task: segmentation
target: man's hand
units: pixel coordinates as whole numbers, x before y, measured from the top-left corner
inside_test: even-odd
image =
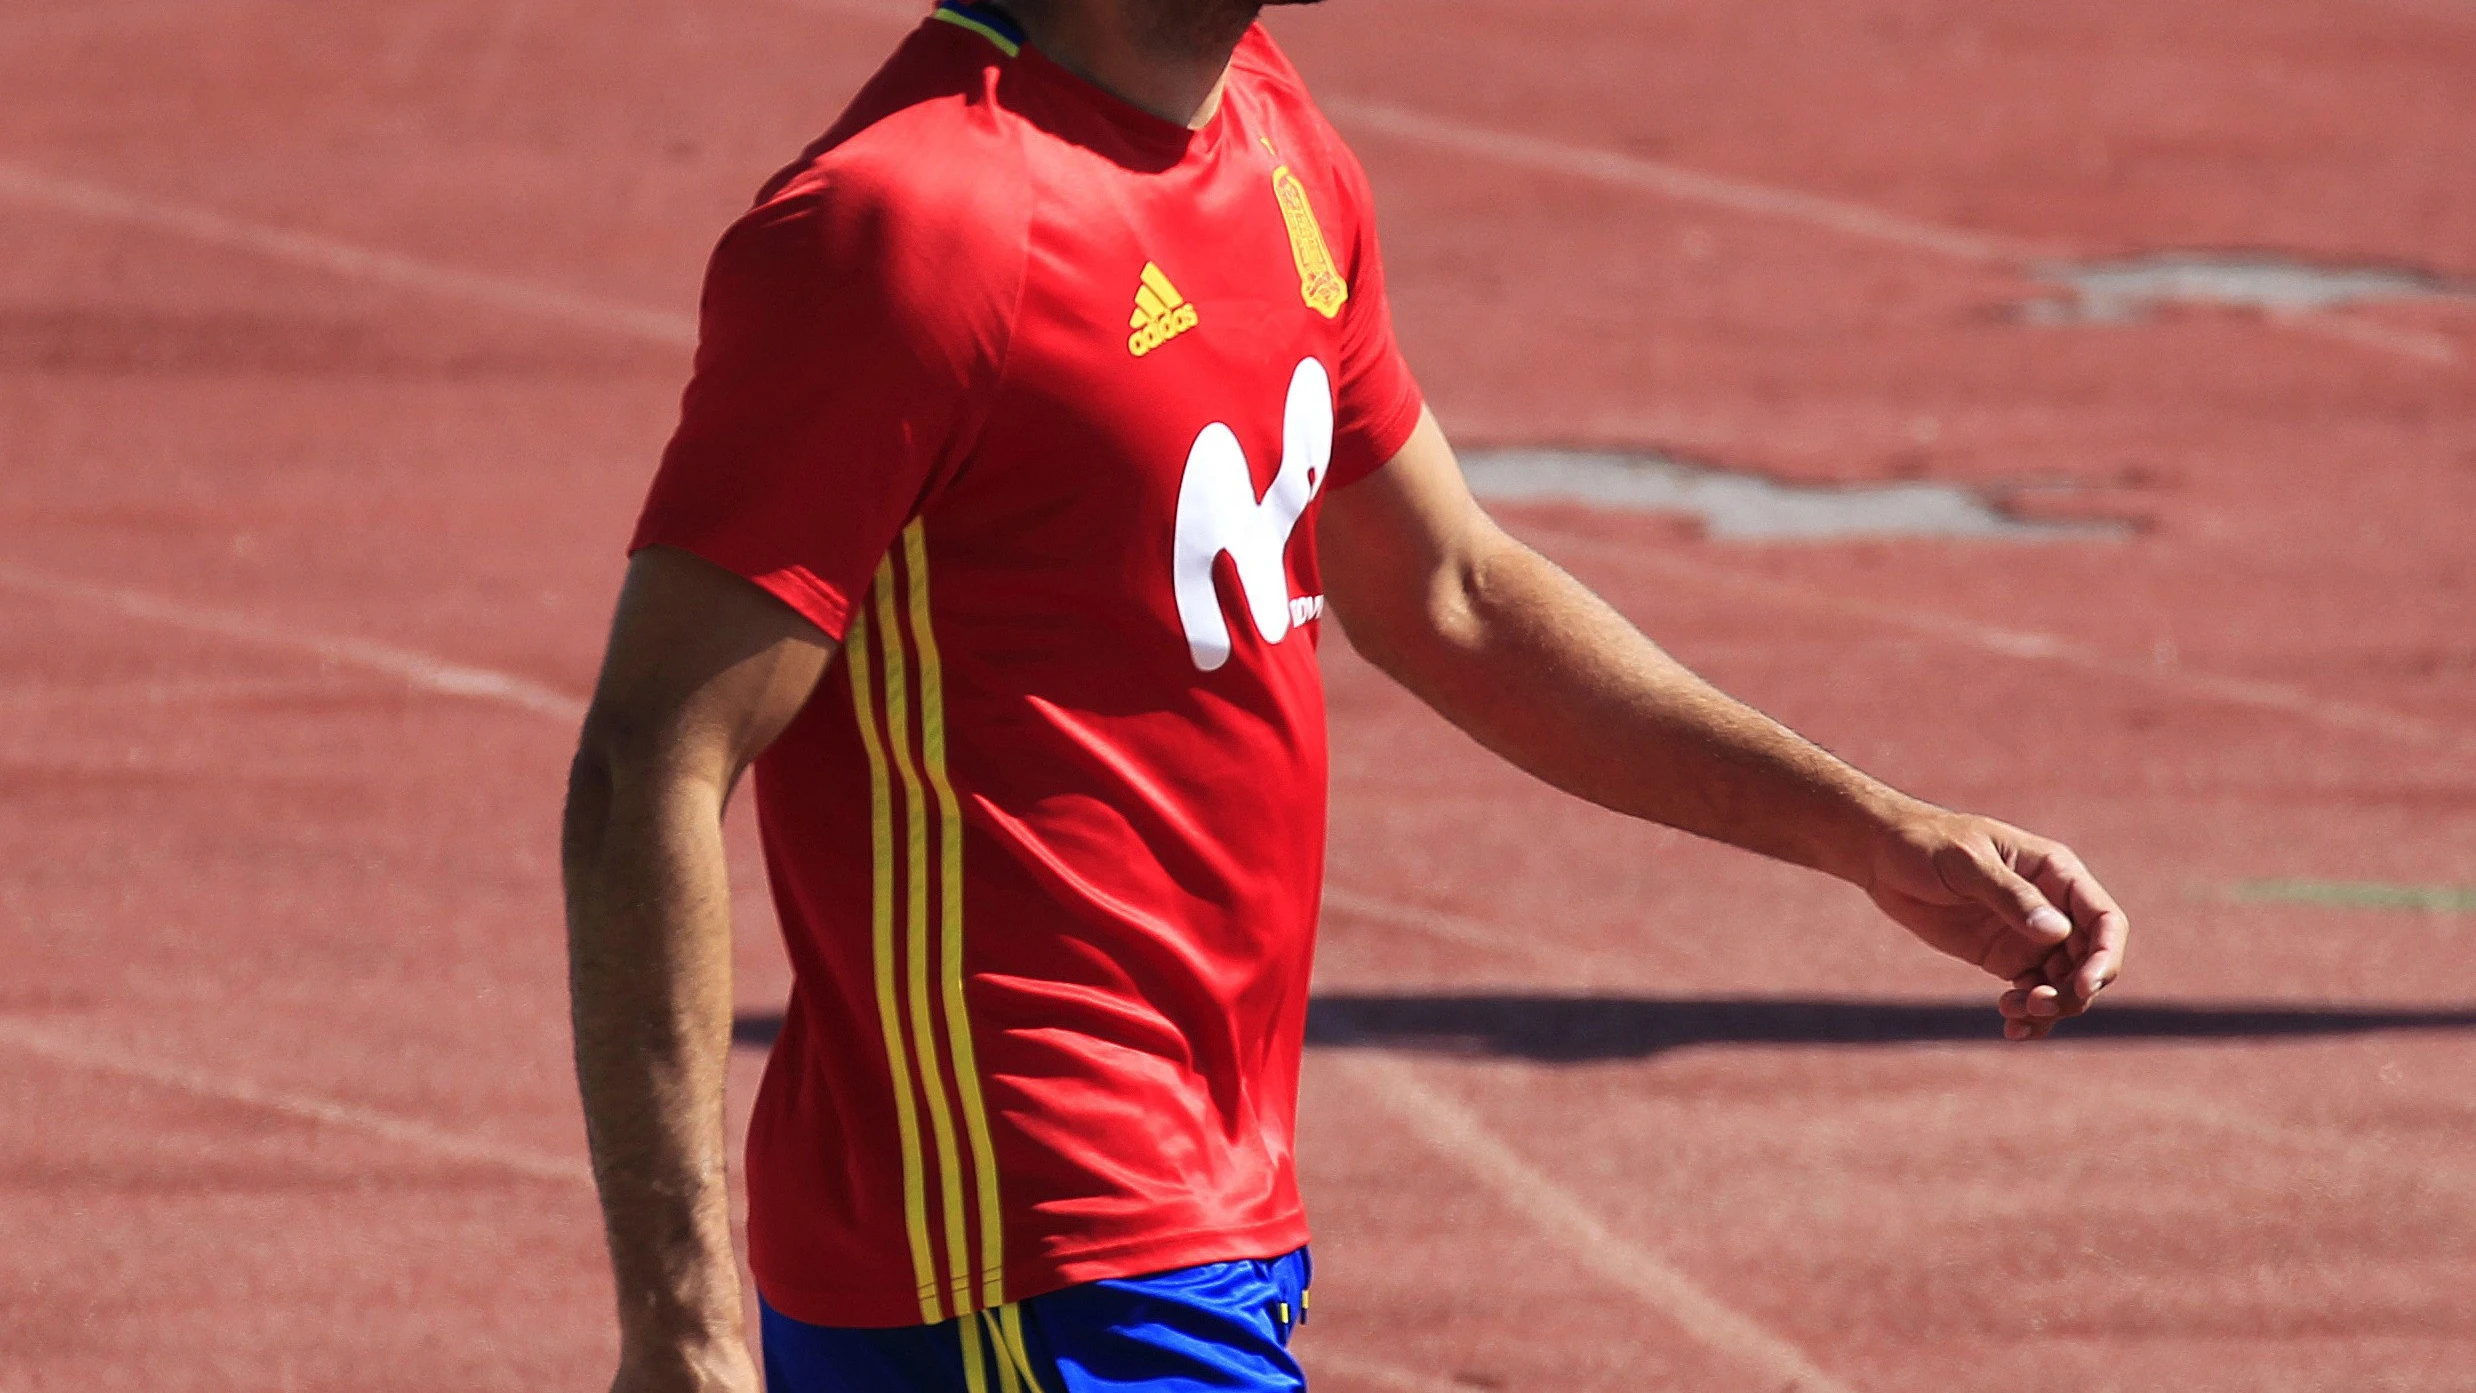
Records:
[[[1999,822],[1924,806],[1893,821],[1878,844],[1865,888],[1880,909],[1935,949],[1976,965],[2011,984],[1999,1001],[2008,1040],[2034,1040],[2048,1034],[2058,1020],[2083,1013],[2121,968],[2129,926],[2125,914],[2069,848]]]

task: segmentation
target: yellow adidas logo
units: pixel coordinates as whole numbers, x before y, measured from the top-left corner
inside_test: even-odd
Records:
[[[1147,262],[1140,272],[1140,284],[1135,296],[1135,308],[1130,319],[1129,351],[1138,358],[1146,355],[1178,335],[1196,327],[1199,321],[1198,309],[1180,294],[1155,263]]]

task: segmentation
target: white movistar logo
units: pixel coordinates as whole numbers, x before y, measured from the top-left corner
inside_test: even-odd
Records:
[[[1216,421],[1203,429],[1191,447],[1178,502],[1173,576],[1177,607],[1194,663],[1207,672],[1225,665],[1231,653],[1231,638],[1214,585],[1213,568],[1221,553],[1231,555],[1254,627],[1266,643],[1279,643],[1293,627],[1321,615],[1321,597],[1290,597],[1285,562],[1287,545],[1295,525],[1326,479],[1333,441],[1333,405],[1329,376],[1312,356],[1298,363],[1285,404],[1282,461],[1276,478],[1259,501],[1242,445],[1227,425]]]

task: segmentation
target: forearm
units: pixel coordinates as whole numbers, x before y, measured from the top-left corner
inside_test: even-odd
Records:
[[[721,791],[690,779],[634,768],[595,751],[589,740],[572,773],[563,842],[576,1065],[617,1290],[623,1340],[635,1347],[680,1350],[708,1340],[740,1340],[742,1314],[730,1234],[723,1097],[732,1012],[728,891],[720,823]]]
[[[1524,545],[1500,535],[1439,575],[1419,617],[1350,631],[1369,657],[1481,743],[1550,784],[1609,808],[1864,883],[1873,844],[1889,821],[1924,806],[1875,781],[1692,674],[1571,577]]]

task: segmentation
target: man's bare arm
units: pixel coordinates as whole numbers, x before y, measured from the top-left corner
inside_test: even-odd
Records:
[[[797,714],[834,653],[833,641],[753,584],[683,552],[652,547],[632,560],[570,781],[562,839],[577,1070],[618,1295],[623,1355],[614,1393],[757,1389],[745,1346],[725,1179],[724,1078],[732,1017],[731,931],[721,814],[737,777]]]
[[[1897,793],[1694,676],[1578,582],[1495,526],[1470,496],[1440,429],[1424,417],[1410,443],[1376,475],[1326,498],[1319,526],[1319,554],[1331,606],[1359,651],[1483,744],[1551,784],[1613,809],[1830,873],[1863,887],[1886,912],[1936,948],[1977,964],[2013,984],[2000,1001],[2012,1038],[2034,1038],[2085,1006],[2121,967],[2126,919],[2066,847],[1993,821],[1951,812]]]

